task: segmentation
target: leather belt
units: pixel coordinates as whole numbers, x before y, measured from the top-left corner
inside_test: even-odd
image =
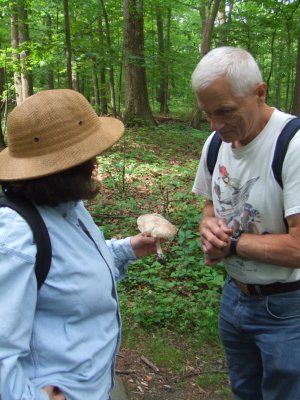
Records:
[[[300,280],[292,282],[280,283],[282,282],[277,282],[270,284],[265,285],[251,284],[247,284],[232,278],[235,283],[242,293],[249,296],[266,296],[294,291],[300,289]]]

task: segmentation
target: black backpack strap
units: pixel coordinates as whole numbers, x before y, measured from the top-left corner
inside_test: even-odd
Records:
[[[283,129],[279,136],[277,140],[273,158],[272,165],[272,169],[275,179],[283,190],[282,175],[282,168],[285,156],[290,142],[296,133],[300,128],[300,118],[294,118],[288,122]]]
[[[210,173],[212,175],[214,170],[218,155],[218,154],[222,141],[218,132],[215,132],[210,142],[207,153],[207,166]]]
[[[40,214],[35,206],[30,202],[25,199],[23,199],[2,194],[0,196],[0,207],[8,207],[14,210],[26,220],[30,227],[33,233],[33,236],[37,246],[37,250],[35,266],[35,272],[37,280],[38,290],[42,286],[48,274],[50,267],[52,255],[52,249],[49,234],[45,224]]]

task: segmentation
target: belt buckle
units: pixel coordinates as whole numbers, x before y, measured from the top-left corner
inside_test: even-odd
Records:
[[[246,295],[250,296],[251,293],[250,292],[247,284],[239,281],[235,280],[236,284],[242,292],[243,293]]]

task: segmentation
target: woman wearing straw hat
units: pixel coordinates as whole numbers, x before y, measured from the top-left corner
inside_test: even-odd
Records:
[[[114,364],[120,336],[120,321],[115,281],[124,277],[128,264],[135,259],[155,252],[155,238],[138,235],[127,239],[106,241],[81,201],[96,196],[95,183],[92,176],[96,156],[114,144],[123,135],[124,129],[122,122],[112,118],[99,118],[85,98],[77,92],[65,89],[40,92],[30,97],[10,113],[8,120],[8,147],[0,153],[0,182],[7,193],[28,199],[36,205],[48,229],[52,247],[52,258],[50,271],[42,287],[38,292],[34,268],[37,249],[29,226],[19,214],[7,207],[0,208],[0,400],[41,399],[46,400],[108,400],[112,389]]]

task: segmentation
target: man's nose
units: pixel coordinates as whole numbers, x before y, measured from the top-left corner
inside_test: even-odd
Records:
[[[216,118],[212,117],[213,118],[210,118],[211,129],[214,131],[218,131],[222,129],[224,126],[224,122],[223,122],[220,120]]]

